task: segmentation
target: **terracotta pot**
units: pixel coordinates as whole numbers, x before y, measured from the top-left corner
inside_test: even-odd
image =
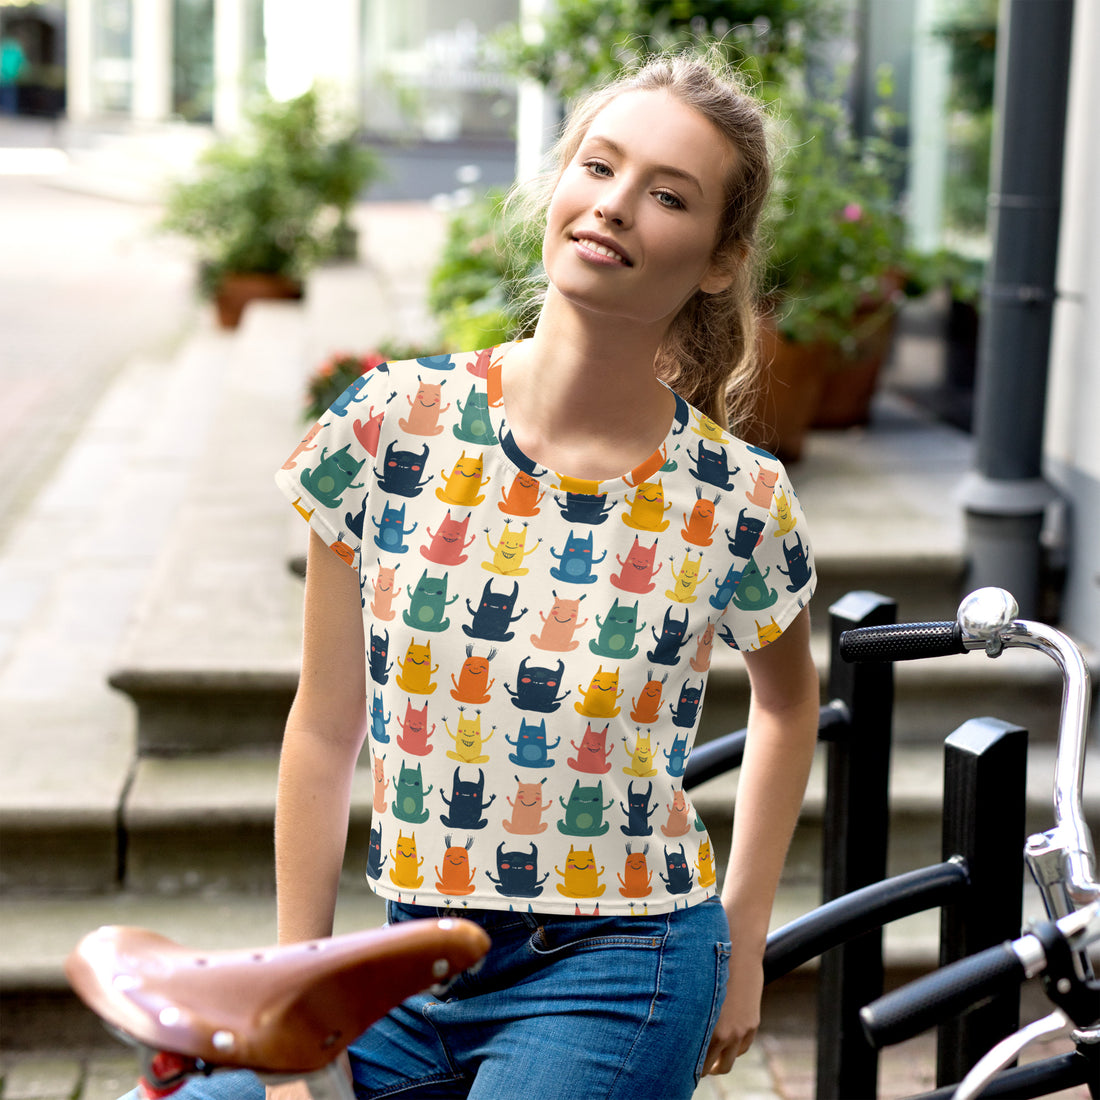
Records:
[[[227,275],[222,279],[214,299],[220,327],[232,330],[238,326],[242,313],[250,301],[261,299],[276,300],[300,300],[303,296],[303,286],[301,282],[284,276],[264,273],[240,273]]]
[[[874,308],[869,308],[856,318],[855,326],[866,325],[854,353],[846,355],[837,348],[830,348],[818,408],[812,422],[812,427],[829,428],[845,428],[867,424],[870,420],[871,404],[882,367],[890,353],[896,324],[896,310],[891,306],[880,306],[876,310],[882,315],[876,318]]]
[[[821,344],[794,344],[783,339],[777,332],[774,317],[761,319],[758,340],[758,350],[761,367],[752,424],[743,433],[747,441],[771,451],[784,461],[796,461],[801,457],[806,433],[814,419],[824,384],[831,349]]]

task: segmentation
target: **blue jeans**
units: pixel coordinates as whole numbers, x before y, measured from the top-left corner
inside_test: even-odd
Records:
[[[450,1098],[560,1100],[690,1100],[702,1072],[709,1039],[724,997],[728,968],[729,932],[725,914],[716,898],[697,906],[663,915],[622,918],[550,917],[516,912],[464,911],[455,914],[478,920],[493,939],[491,951],[478,968],[459,977],[441,999],[428,994],[414,996],[373,1026],[349,1047],[358,1100],[387,1097],[422,1100]],[[263,1100],[260,1082],[250,1074],[227,1073],[191,1083],[177,1096],[193,1100]],[[449,911],[388,902],[389,922],[444,915]]]

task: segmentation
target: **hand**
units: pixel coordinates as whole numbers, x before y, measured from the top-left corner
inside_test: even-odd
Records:
[[[754,1040],[760,1023],[760,1010],[763,988],[763,962],[760,953],[749,950],[738,951],[736,942],[730,957],[729,976],[725,998],[707,1052],[704,1073],[708,1075],[726,1074],[732,1069],[735,1059],[746,1053]]]

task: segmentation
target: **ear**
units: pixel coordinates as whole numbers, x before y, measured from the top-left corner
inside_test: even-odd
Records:
[[[714,256],[699,283],[699,290],[708,295],[720,293],[726,290],[734,280],[742,263],[745,259],[747,250],[743,242],[736,242]]]

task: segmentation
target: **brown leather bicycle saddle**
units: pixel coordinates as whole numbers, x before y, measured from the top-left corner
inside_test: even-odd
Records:
[[[105,1021],[148,1047],[201,1059],[210,1065],[247,1068],[273,1074],[304,1074],[323,1067],[378,1018],[407,997],[455,975],[481,958],[490,947],[487,933],[469,920],[409,921],[396,926],[258,950],[193,951],[147,929],[108,925],[84,937],[66,960],[66,973],[76,994]]]

